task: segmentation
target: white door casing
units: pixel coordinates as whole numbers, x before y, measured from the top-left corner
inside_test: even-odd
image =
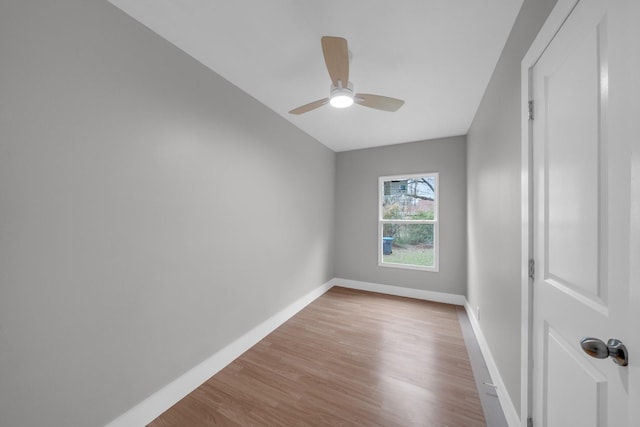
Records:
[[[631,141],[631,196],[630,271],[630,305],[629,310],[631,317],[629,326],[631,330],[629,335],[630,339],[627,345],[632,352],[629,368],[629,402],[635,402],[630,404],[629,425],[640,424],[640,357],[638,353],[640,346],[640,139],[636,135]],[[630,22],[627,38],[630,42],[630,64],[626,71],[631,75],[633,83],[629,90],[630,105],[627,110],[626,122],[630,133],[637,132],[637,125],[640,114],[640,79],[637,74],[640,69],[640,50],[638,46],[640,39],[640,1],[634,1],[631,6],[631,11],[626,15]]]
[[[522,424],[526,425],[527,415],[531,414],[535,426],[627,426],[640,425],[634,405],[629,405],[630,388],[637,391],[638,383],[637,365],[633,361],[637,330],[629,326],[640,319],[638,313],[629,310],[635,288],[630,288],[630,260],[635,261],[630,248],[631,204],[634,196],[631,185],[631,142],[635,137],[629,124],[633,102],[630,94],[639,70],[630,73],[632,50],[640,45],[640,40],[629,40],[630,29],[640,25],[633,0],[560,0],[523,62],[523,95],[534,100],[534,120],[523,127],[523,172],[532,171],[523,175],[523,252],[527,258],[531,248],[536,264],[535,283],[523,276],[523,375]],[[590,358],[580,348],[579,341],[584,335],[602,339],[617,338],[630,345],[631,367],[621,367],[611,361]],[[532,146],[533,163],[528,162]],[[532,360],[526,355],[531,350]]]

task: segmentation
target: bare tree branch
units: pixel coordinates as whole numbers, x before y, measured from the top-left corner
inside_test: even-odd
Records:
[[[423,196],[416,194],[411,194],[407,193],[407,196],[423,200],[434,201],[434,199],[433,197]]]
[[[427,185],[434,194],[435,190],[433,186],[429,181],[424,178],[420,178],[419,180],[412,180],[408,183],[413,185],[408,186],[413,189],[413,192],[407,192],[407,196],[423,200],[434,201],[434,197],[430,196],[425,196],[417,194],[417,183],[421,183]]]
[[[420,181],[425,184],[434,192],[435,192],[435,190],[433,186],[430,182],[423,178],[421,178]]]

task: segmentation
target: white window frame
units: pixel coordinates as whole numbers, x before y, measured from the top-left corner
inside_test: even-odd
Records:
[[[378,184],[378,266],[405,269],[435,272],[439,272],[439,201],[440,197],[439,190],[439,185],[440,181],[438,172],[429,172],[427,173],[408,174],[388,176],[380,176]],[[435,183],[434,220],[395,220],[383,219],[384,183],[386,181],[412,179],[421,177],[435,177]],[[407,264],[389,263],[383,262],[383,245],[382,241],[384,224],[434,224],[434,265],[431,267]]]

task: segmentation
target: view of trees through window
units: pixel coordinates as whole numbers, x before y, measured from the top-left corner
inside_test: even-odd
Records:
[[[417,267],[421,269],[437,270],[437,260],[436,244],[437,236],[437,174],[424,174],[419,176],[387,177],[380,178],[381,208],[380,226],[382,231],[381,254],[381,264],[396,264],[396,266]]]

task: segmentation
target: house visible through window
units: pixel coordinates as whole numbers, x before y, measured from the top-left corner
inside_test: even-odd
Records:
[[[379,266],[405,268],[432,271],[438,271],[438,173],[427,173],[410,175],[379,177]]]

